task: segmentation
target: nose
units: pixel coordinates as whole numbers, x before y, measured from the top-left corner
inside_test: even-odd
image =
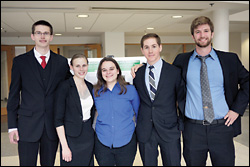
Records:
[[[43,33],[41,33],[41,38],[45,38],[45,34]]]
[[[204,35],[204,33],[202,32],[200,32],[200,36],[203,37]]]
[[[149,48],[149,52],[151,53],[153,49],[150,47]]]

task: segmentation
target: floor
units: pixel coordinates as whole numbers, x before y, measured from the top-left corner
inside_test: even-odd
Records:
[[[236,166],[249,166],[249,107],[242,118],[242,134],[234,139],[236,154]],[[19,162],[17,150],[17,145],[11,144],[10,143],[8,138],[7,127],[7,116],[1,116],[1,166],[18,166]],[[142,166],[141,158],[140,157],[139,150],[138,149],[135,159],[133,166]],[[57,151],[55,166],[60,166],[59,157],[59,151]],[[159,153],[158,162],[158,166],[162,166],[162,160],[161,162],[160,151]],[[209,158],[208,158],[207,162],[207,166],[211,166],[211,162]],[[181,164],[182,166],[186,165],[182,156]],[[95,166],[98,166],[98,164],[95,159]],[[39,158],[38,161],[37,165],[40,166],[39,162]]]

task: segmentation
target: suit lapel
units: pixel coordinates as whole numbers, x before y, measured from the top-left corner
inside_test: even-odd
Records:
[[[31,72],[33,72],[35,77],[36,77],[41,85],[41,87],[44,87],[39,71],[39,69],[37,67],[37,63],[38,63],[34,54],[34,49],[31,50],[31,51],[27,53],[27,57],[29,64],[31,68]]]
[[[71,96],[75,102],[76,105],[79,112],[82,114],[81,103],[79,94],[75,83],[73,77],[72,77],[69,79],[71,87],[70,92],[72,96]]]
[[[227,87],[227,83],[230,83],[228,82],[227,82],[229,78],[229,68],[226,61],[227,61],[226,57],[224,57],[224,55],[220,52],[216,50],[215,51],[219,59],[221,66],[223,74],[224,88],[225,90]]]
[[[55,76],[57,69],[57,63],[58,65],[56,58],[56,57],[53,52],[50,51],[50,60],[48,60],[52,62],[50,62],[51,66],[51,72],[47,88],[46,91],[46,95],[48,91],[52,84],[55,77]]]
[[[186,54],[183,61],[182,76],[183,80],[184,78],[184,80],[186,84],[187,75],[187,71],[190,57],[192,56],[193,52],[191,52],[187,55]]]
[[[138,76],[142,76],[139,78],[139,81],[142,81],[139,83],[142,83],[142,86],[144,90],[143,93],[144,91],[146,95],[150,101],[151,102],[150,96],[145,82],[145,76],[146,66],[148,65],[145,65],[140,68],[142,68],[141,73],[142,74]]]
[[[167,72],[168,68],[167,65],[163,59],[162,62],[163,60],[161,72],[158,85],[157,90],[161,90],[162,87],[166,85],[163,84],[167,82],[164,81],[168,78],[166,77],[170,75],[167,74],[168,70]],[[160,91],[156,91],[155,99],[157,99],[157,97]]]

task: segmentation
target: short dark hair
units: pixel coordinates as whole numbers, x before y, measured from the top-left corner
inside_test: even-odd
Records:
[[[191,34],[194,35],[194,29],[198,27],[200,25],[208,24],[210,28],[211,32],[214,32],[214,26],[212,22],[208,17],[204,16],[200,16],[200,17],[195,18],[192,23],[191,26]]]
[[[84,54],[78,53],[76,54],[74,54],[71,59],[70,63],[73,67],[73,60],[77,59],[78,58],[85,58],[87,61],[87,65],[89,63],[87,58]]]
[[[48,22],[44,20],[40,20],[36,22],[32,25],[32,34],[36,33],[35,32],[35,27],[39,25],[41,25],[48,26],[50,29],[50,35],[53,35],[53,29],[52,25]]]
[[[140,45],[141,43],[141,48],[143,48],[144,42],[145,40],[151,38],[155,38],[157,42],[157,43],[160,47],[161,43],[161,40],[159,36],[157,34],[153,33],[149,33],[145,35],[144,35],[141,39]]]

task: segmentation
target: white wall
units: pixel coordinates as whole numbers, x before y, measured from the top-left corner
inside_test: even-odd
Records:
[[[241,33],[230,33],[229,38],[229,52],[233,52],[237,54],[239,57],[240,59],[242,55],[241,52]]]
[[[124,32],[106,32],[102,35],[103,49],[103,56],[112,55],[116,57],[125,57],[125,47],[124,43],[125,41],[124,36]]]
[[[241,36],[241,54],[242,52],[241,60],[246,69],[249,71],[249,33],[242,33]]]

